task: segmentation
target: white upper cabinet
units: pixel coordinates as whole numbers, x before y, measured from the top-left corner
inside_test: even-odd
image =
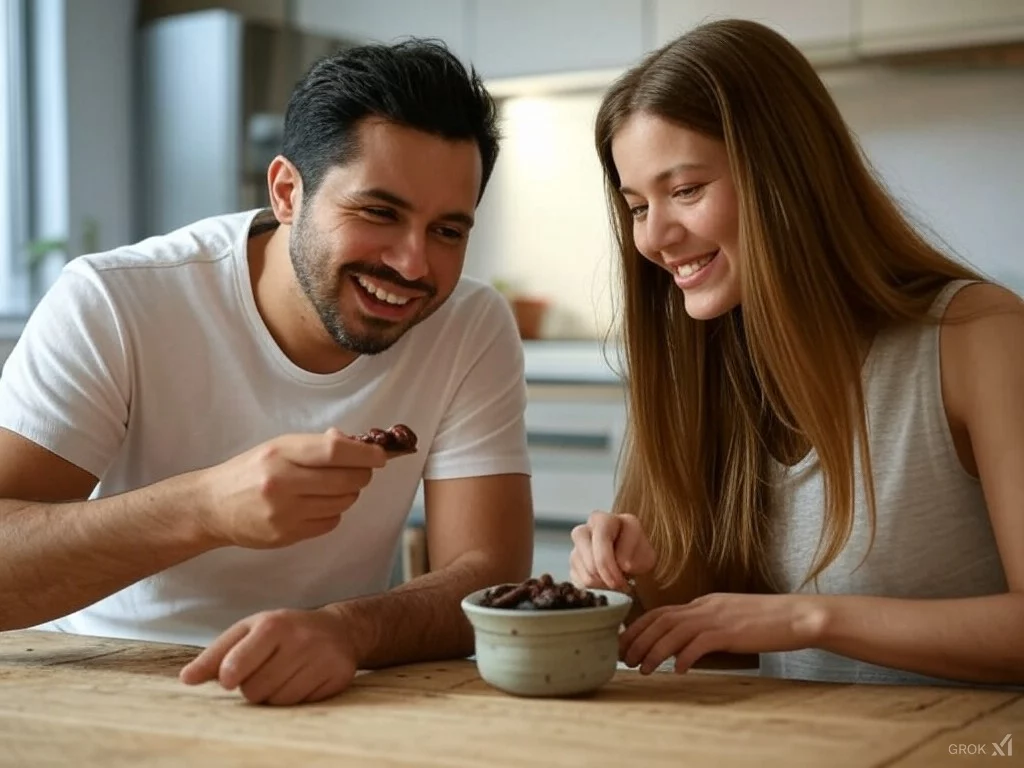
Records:
[[[486,79],[581,71],[626,68],[640,58],[649,42],[644,40],[643,0],[476,0],[469,5],[473,63]]]
[[[466,13],[467,3],[462,0],[335,0],[294,0],[294,19],[296,26],[306,31],[336,36],[355,41],[371,41],[390,42],[399,38],[412,36],[442,39],[460,58],[468,59],[469,50],[466,35]]]
[[[813,61],[842,60],[850,57],[853,53],[855,0],[654,0],[654,15],[655,45],[660,46],[674,39],[691,28],[706,21],[725,18],[743,18],[761,22],[778,30],[802,50]]]
[[[896,53],[935,48],[969,46],[990,43],[1024,40],[1024,0],[859,0],[859,50],[867,54]]]

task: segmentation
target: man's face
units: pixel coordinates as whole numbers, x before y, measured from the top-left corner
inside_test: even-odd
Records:
[[[473,140],[452,141],[377,119],[365,120],[358,128],[359,154],[351,163],[331,168],[311,199],[304,199],[291,232],[289,244],[292,264],[300,287],[313,306],[329,334],[342,349],[361,354],[376,354],[388,348],[413,326],[430,316],[449,297],[460,277],[482,176],[480,152]]]

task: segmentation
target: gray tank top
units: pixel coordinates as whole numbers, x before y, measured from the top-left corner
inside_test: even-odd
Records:
[[[876,536],[868,556],[861,565],[871,534],[861,471],[858,463],[854,526],[848,543],[835,562],[802,591],[917,599],[970,597],[1005,592],[1007,587],[980,483],[963,469],[955,450],[941,396],[939,326],[915,325],[890,329],[877,336],[864,363],[863,382],[877,510]],[[781,592],[796,592],[814,561],[821,531],[824,506],[823,476],[813,450],[793,468],[775,464],[770,565]],[[817,649],[761,655],[761,675],[838,682],[947,684],[951,682],[860,662]],[[931,309],[940,317],[954,294],[968,282],[956,280],[945,287]]]

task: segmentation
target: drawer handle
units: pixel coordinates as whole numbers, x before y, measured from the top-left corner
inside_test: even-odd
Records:
[[[610,446],[610,437],[606,434],[572,434],[553,432],[527,431],[527,443],[529,447],[603,451],[607,451]]]

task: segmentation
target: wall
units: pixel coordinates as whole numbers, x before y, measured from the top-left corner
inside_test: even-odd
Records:
[[[977,267],[1024,294],[1024,262],[1020,252],[1024,237],[1024,130],[1024,69],[993,71],[868,71],[829,78],[830,87],[842,112],[893,193],[922,225]],[[562,96],[512,98],[503,102],[505,144],[472,237],[467,271],[487,279],[508,278],[524,291],[540,294],[557,303],[558,311],[547,328],[551,335],[573,337],[603,334],[611,317],[609,282],[612,250],[598,162],[593,147],[592,124],[600,96],[595,92]]]
[[[502,105],[504,139],[492,179],[478,210],[478,222],[471,237],[466,271],[484,279],[506,279],[517,289],[552,300],[554,311],[545,324],[549,334],[564,338],[588,337],[609,324],[612,238],[605,211],[602,175],[593,146],[593,122],[599,99],[593,92],[554,97],[530,97],[505,100]]]
[[[980,72],[941,70],[894,73],[867,81],[838,82],[832,86],[837,102],[871,158],[905,209],[961,258],[1024,294],[1024,210],[1024,69]]]

